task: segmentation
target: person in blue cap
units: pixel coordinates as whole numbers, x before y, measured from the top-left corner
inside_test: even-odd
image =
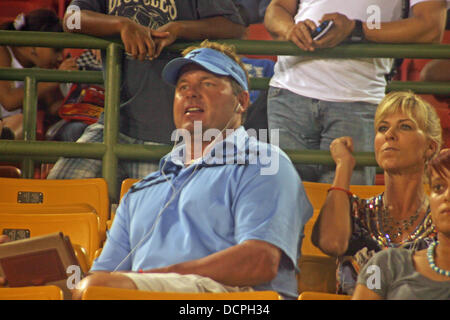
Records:
[[[242,126],[242,117],[249,104],[248,79],[245,69],[233,49],[226,45],[205,41],[199,46],[186,49],[182,57],[172,60],[163,70],[163,79],[175,87],[173,110],[177,132],[172,136],[177,142],[172,151],[160,160],[159,169],[132,186],[120,203],[105,245],[99,258],[95,260],[88,276],[79,283],[73,294],[74,299],[80,298],[89,286],[106,286],[150,291],[191,292],[228,292],[262,290],[277,291],[283,298],[294,299],[298,298],[296,275],[304,225],[312,215],[312,208],[296,170],[286,154],[275,146],[261,142],[247,133]],[[275,162],[275,170],[264,170],[272,167]]]
[[[180,57],[179,53],[165,49],[176,41],[198,41],[206,39],[224,39],[241,38],[245,33],[245,27],[238,10],[231,0],[172,0],[168,1],[150,0],[117,1],[97,0],[72,0],[64,19],[64,27],[66,32],[85,34],[97,37],[120,37],[124,47],[121,68],[120,109],[118,122],[119,128],[118,143],[124,144],[151,145],[159,144],[171,145],[171,132],[175,129],[172,119],[173,88],[161,79],[161,72],[165,65],[174,58]],[[60,157],[46,178],[51,179],[70,179],[102,177],[102,161],[98,159]],[[118,186],[126,178],[142,178],[159,167],[153,161],[118,160],[117,179]],[[97,122],[87,127],[77,142],[82,143],[101,143],[104,139],[104,113]],[[120,195],[116,194],[109,199],[115,203]],[[104,70],[106,65],[105,51],[102,51]]]

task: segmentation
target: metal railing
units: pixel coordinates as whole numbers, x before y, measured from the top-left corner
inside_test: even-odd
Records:
[[[115,202],[120,187],[116,178],[119,159],[152,161],[157,162],[165,154],[170,151],[171,146],[130,145],[118,144],[119,91],[121,80],[121,56],[123,52],[123,45],[119,39],[102,39],[85,35],[61,33],[0,31],[0,45],[17,46],[32,46],[66,48],[106,49],[106,68],[104,72],[86,71],[66,71],[39,69],[22,69],[0,68],[0,80],[24,81],[25,95],[23,106],[24,122],[24,141],[0,140],[0,161],[22,161],[23,178],[33,178],[34,162],[55,162],[58,157],[79,157],[101,159],[103,163],[102,176],[107,181],[111,199]],[[105,87],[105,126],[103,143],[82,143],[47,141],[36,141],[37,82],[48,82],[93,83],[103,83]],[[318,50],[311,52],[302,51],[290,42],[257,40],[223,40],[219,42],[234,45],[239,54],[274,55],[289,55],[340,58],[368,57],[375,58],[389,57],[394,58],[423,58],[450,59],[450,45],[392,44],[354,44],[342,45],[335,48]],[[417,93],[450,94],[450,82],[403,82],[393,81],[387,86],[387,91],[412,90]],[[293,162],[309,164],[334,164],[328,151],[311,151],[285,150]],[[373,152],[356,152],[355,156],[358,166],[376,166]],[[265,78],[252,78],[251,89],[267,89],[269,79]],[[166,49],[177,52],[194,43],[178,42]]]

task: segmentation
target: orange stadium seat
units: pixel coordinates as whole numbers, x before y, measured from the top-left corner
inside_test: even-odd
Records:
[[[106,222],[109,218],[109,201],[107,183],[103,178],[83,179],[59,180],[8,178],[0,178],[0,212],[2,212],[2,207],[8,208],[15,207],[14,211],[26,213],[31,211],[45,213],[53,213],[94,212],[98,215],[100,224],[99,227],[100,237],[103,241],[106,237]]]
[[[300,273],[297,277],[298,287],[299,292],[311,291],[331,293],[335,292],[336,288],[336,258],[326,255],[318,248],[312,244],[311,237],[314,225],[319,215],[320,210],[324,203],[327,195],[327,191],[331,186],[331,184],[310,182],[303,182],[305,190],[314,210],[311,219],[305,225],[301,251],[302,253],[299,263]],[[366,198],[374,196],[384,191],[384,185],[351,185],[350,190],[361,198]]]
[[[95,213],[89,212],[82,213],[60,214],[26,213],[25,214],[17,213],[0,213],[0,232],[3,234],[28,233],[29,237],[33,237],[57,232],[61,232],[70,238],[71,242],[84,248],[90,261],[94,258],[96,250],[100,247],[100,241],[98,229],[98,217]],[[77,254],[83,253],[82,249],[74,249]],[[85,263],[82,260],[80,264]]]
[[[231,293],[186,293],[164,292],[152,292],[127,289],[123,289],[103,287],[89,287],[84,293],[82,297],[83,300],[279,300],[280,298],[279,293],[272,291],[235,292]]]
[[[324,183],[308,182],[304,181],[303,184],[307,195],[312,205],[314,210],[320,209],[324,203],[327,195],[327,191],[331,186],[331,184]],[[351,185],[349,190],[361,198],[366,198],[374,196],[384,191],[384,185]]]
[[[121,185],[120,196],[120,200],[126,194],[133,184],[139,181],[141,179],[128,178],[124,180],[123,180]],[[111,212],[110,219],[106,222],[107,226],[107,230],[109,230],[111,228],[115,213],[116,212]]]
[[[349,295],[343,295],[327,293],[319,292],[304,292],[299,295],[298,301],[299,300],[351,300],[351,296]]]
[[[137,179],[129,178],[122,181],[120,195],[120,199],[126,194],[133,184],[139,181],[141,179]]]
[[[0,288],[0,300],[63,300],[63,293],[61,289],[56,286],[51,285],[47,286],[32,286],[28,287],[8,288]]]

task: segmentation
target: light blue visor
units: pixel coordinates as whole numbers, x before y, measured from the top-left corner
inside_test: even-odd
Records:
[[[226,55],[216,50],[208,48],[200,48],[189,52],[186,56],[174,59],[167,64],[163,70],[162,75],[163,79],[168,83],[176,86],[180,71],[185,65],[194,63],[204,68],[208,71],[217,75],[225,76],[229,76],[238,82],[245,91],[248,91],[248,85],[246,75],[244,71],[238,63]]]

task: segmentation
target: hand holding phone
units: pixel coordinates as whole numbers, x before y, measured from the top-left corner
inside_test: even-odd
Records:
[[[318,40],[324,36],[334,24],[332,20],[325,20],[327,21],[323,21],[311,34],[311,36],[314,41]]]

